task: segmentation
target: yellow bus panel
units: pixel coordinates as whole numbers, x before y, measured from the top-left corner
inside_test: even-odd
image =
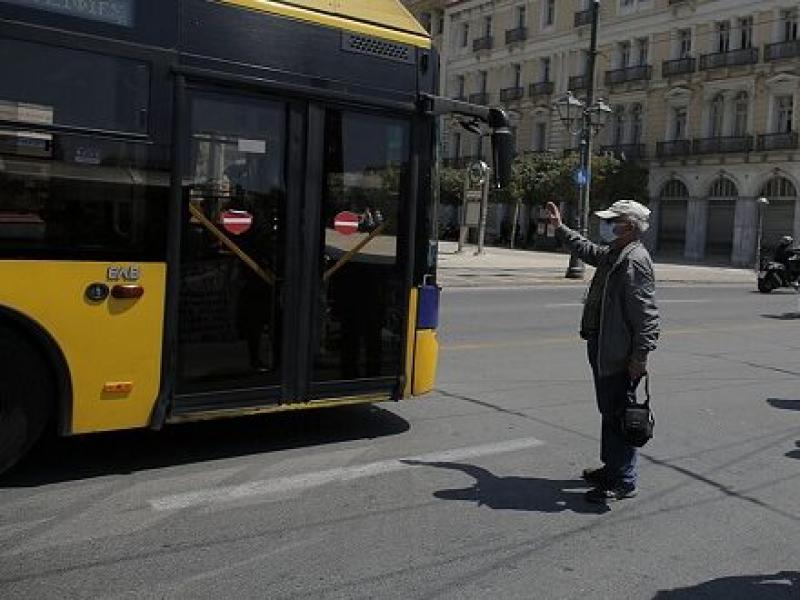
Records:
[[[439,347],[437,335],[437,331],[432,329],[425,329],[416,331],[416,338],[414,362],[413,386],[412,393],[416,396],[423,395],[432,391],[435,386],[438,362]]]
[[[220,0],[221,2],[290,18],[376,37],[427,49],[431,47],[430,36],[416,19],[409,13],[399,0],[293,0],[289,2],[278,0]]]
[[[128,265],[111,263],[44,261],[0,261],[0,304],[26,316],[46,330],[58,345],[66,360],[72,383],[73,403],[71,434],[141,427],[148,425],[160,385],[161,356],[166,268],[164,264],[139,263],[139,278],[137,282],[107,281],[109,267]],[[92,302],[86,298],[86,288],[93,283],[102,283],[111,288],[117,283],[136,283],[144,288],[143,296],[133,299],[116,299],[111,296],[99,302]]]

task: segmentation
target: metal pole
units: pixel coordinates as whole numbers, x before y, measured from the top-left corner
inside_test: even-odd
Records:
[[[468,237],[467,214],[467,205],[468,201],[467,197],[467,193],[469,189],[469,173],[467,169],[465,173],[463,190],[462,191],[462,200],[459,223],[459,231],[457,253],[462,253]]]
[[[766,207],[769,203],[768,199],[764,197],[759,197],[756,202],[758,213],[758,225],[757,236],[756,253],[754,269],[757,274],[759,273],[760,269],[762,240],[763,232],[763,214]]]
[[[517,233],[518,221],[520,213],[520,208],[521,202],[519,198],[516,198],[511,232],[510,246],[510,250],[515,248],[515,240]]]
[[[757,274],[760,270],[760,258],[762,239],[763,211],[761,203],[757,203],[758,211],[758,225],[757,240],[755,262],[754,269]]]
[[[475,255],[480,255],[484,253],[484,244],[488,212],[488,202],[490,179],[489,175],[487,174],[482,185],[482,192],[478,238],[478,249]]]
[[[576,220],[577,229],[584,237],[588,237],[588,229],[590,210],[591,171],[592,140],[593,136],[590,110],[594,102],[595,85],[594,85],[597,50],[598,26],[600,6],[600,0],[593,0],[591,7],[592,13],[590,47],[588,55],[587,74],[587,94],[582,122],[582,132],[580,162],[580,169],[584,176],[580,191],[579,211]],[[576,255],[572,253],[565,278],[583,279],[585,271],[585,265]]]

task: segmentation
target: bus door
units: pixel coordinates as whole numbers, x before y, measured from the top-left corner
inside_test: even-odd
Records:
[[[315,284],[314,288],[309,399],[374,393],[389,396],[398,389],[403,371],[403,349],[408,298],[406,275],[410,256],[407,206],[409,202],[410,121],[353,110],[313,107],[311,111],[310,128],[314,128],[314,115],[319,114],[317,127],[322,130],[322,179],[318,205],[310,207],[318,221]]]
[[[225,393],[254,392],[254,404],[280,400],[283,380],[283,316],[282,294],[285,283],[284,261],[287,238],[287,198],[286,165],[288,104],[263,97],[196,91],[188,95],[188,146],[184,178],[184,207],[181,249],[178,342],[178,395],[209,393],[209,408],[217,401],[224,408]]]

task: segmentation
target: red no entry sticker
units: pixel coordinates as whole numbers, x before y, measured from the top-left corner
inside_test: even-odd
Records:
[[[359,215],[349,211],[344,211],[337,214],[334,218],[334,229],[341,234],[346,235],[350,235],[358,232],[359,222]]]
[[[234,235],[241,235],[251,228],[253,220],[253,216],[248,211],[234,210],[226,210],[221,215],[221,222],[225,230]]]

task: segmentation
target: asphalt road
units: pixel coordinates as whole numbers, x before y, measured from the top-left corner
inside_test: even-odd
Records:
[[[446,291],[443,300],[441,367],[437,393],[406,403],[180,426],[161,433],[135,432],[62,440],[42,449],[0,483],[0,598],[429,598],[568,599],[799,599],[800,591],[800,345],[797,298],[789,292],[764,297],[743,286],[661,288],[665,336],[651,364],[657,421],[656,437],[643,453],[640,497],[605,508],[585,504],[579,469],[597,463],[599,426],[582,345],[575,334],[582,290],[576,287]]]

